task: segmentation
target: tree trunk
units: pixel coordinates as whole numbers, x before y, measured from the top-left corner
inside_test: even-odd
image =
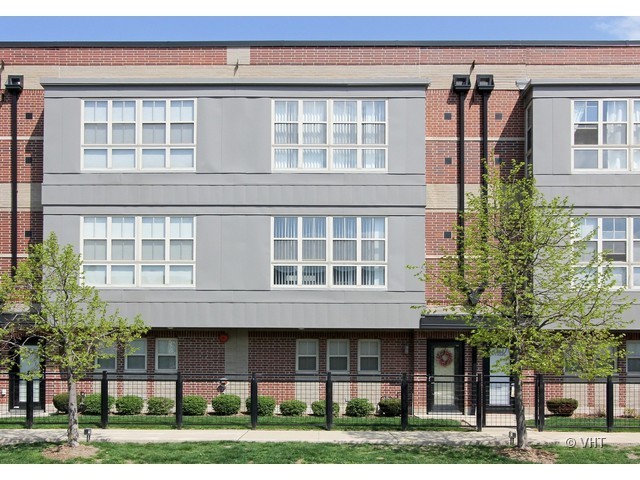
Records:
[[[68,436],[67,445],[70,447],[79,447],[78,415],[77,386],[75,378],[71,375],[69,375],[68,382],[69,403],[68,404]]]
[[[523,404],[522,380],[520,376],[516,375],[514,379],[515,411],[517,440],[517,448],[524,449],[528,448],[525,413],[524,402]]]

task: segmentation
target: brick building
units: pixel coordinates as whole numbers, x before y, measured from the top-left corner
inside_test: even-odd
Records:
[[[616,276],[634,294],[640,286],[640,260],[634,257],[640,236],[640,204],[635,195],[640,187],[640,42],[341,42],[3,43],[0,47],[3,100],[0,104],[0,266],[4,272],[26,255],[27,246],[54,230],[62,242],[73,244],[84,257],[86,280],[100,288],[102,296],[129,317],[139,313],[152,329],[132,356],[122,353],[101,367],[116,372],[318,374],[442,374],[487,372],[500,353],[484,361],[456,338],[465,327],[422,315],[410,306],[425,303],[425,288],[405,266],[437,261],[442,248],[455,248],[452,230],[460,203],[461,184],[465,192],[478,191],[481,159],[491,152],[498,159],[532,159],[539,186],[547,193],[569,195],[579,212],[589,212],[602,231],[597,248],[617,247]],[[636,307],[627,314],[635,321],[626,336],[627,359],[619,363],[622,373],[640,373],[640,323]],[[496,408],[509,403],[508,388],[493,392]],[[461,407],[445,394],[427,407]],[[17,386],[0,402],[18,405],[22,402]],[[435,357],[446,350],[452,357],[445,367]]]

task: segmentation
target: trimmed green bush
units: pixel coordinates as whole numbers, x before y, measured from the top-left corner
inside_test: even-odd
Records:
[[[174,402],[172,399],[163,397],[150,397],[147,402],[147,414],[152,415],[168,415],[174,406]]]
[[[201,396],[197,395],[189,395],[183,397],[183,406],[182,410],[184,415],[191,416],[201,416],[206,414],[207,408],[207,402],[205,398]]]
[[[93,415],[100,415],[101,413],[102,398],[100,393],[93,394],[85,395],[84,402],[84,414]],[[114,397],[108,395],[108,407],[110,411],[114,406],[116,401]]]
[[[346,410],[346,415],[353,417],[363,417],[367,416],[372,413],[375,409],[374,405],[370,403],[367,399],[363,398],[353,398],[347,403]]]
[[[59,413],[64,413],[64,414],[68,413],[68,409],[69,393],[61,393],[53,396],[52,401],[54,406]]]
[[[306,411],[307,407],[306,403],[299,400],[292,399],[281,402],[280,407],[280,413],[284,416],[299,416],[303,415]]]
[[[381,400],[378,405],[379,409],[380,415],[390,417],[396,417],[401,415],[401,400],[398,398],[387,398]]]
[[[117,413],[121,415],[137,415],[141,413],[144,405],[143,399],[138,396],[130,395],[118,398],[115,403]]]
[[[546,404],[549,411],[556,415],[561,416],[571,416],[578,406],[578,400],[571,398],[554,398],[547,400]]]
[[[275,410],[276,402],[274,397],[268,396],[258,396],[258,416],[273,416]],[[251,399],[250,397],[246,399],[245,405],[248,413],[252,412],[251,411]]]
[[[314,416],[325,416],[326,412],[326,400],[319,400],[315,401],[311,404],[311,408]],[[334,416],[339,414],[339,405],[337,402],[333,402],[333,408],[332,408]]]
[[[239,396],[231,394],[222,394],[212,399],[212,407],[214,411],[217,415],[225,415],[225,416],[238,414],[241,406],[241,400]]]

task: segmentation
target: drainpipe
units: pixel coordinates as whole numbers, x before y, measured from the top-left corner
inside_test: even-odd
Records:
[[[23,88],[24,77],[21,75],[9,75],[5,87],[6,91],[11,93],[11,270],[10,274],[13,278],[17,267],[18,251],[18,163],[18,100]]]
[[[490,95],[494,88],[494,84],[493,75],[478,75],[476,78],[476,88],[480,94],[482,99],[482,157],[483,161],[481,163],[481,196],[484,200],[483,203],[486,209],[487,186],[486,182],[487,164],[489,158],[488,137],[488,100]]]
[[[471,87],[470,75],[453,75],[452,89],[458,96],[458,135],[459,139],[458,158],[458,221],[458,234],[456,239],[458,263],[458,267],[462,270],[464,269],[464,219],[463,219],[465,199],[465,171],[464,167],[465,157],[465,120],[464,113],[466,96]]]

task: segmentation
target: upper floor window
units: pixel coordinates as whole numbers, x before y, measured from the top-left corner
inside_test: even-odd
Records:
[[[382,217],[273,217],[272,254],[273,286],[346,288],[353,287],[382,287],[386,285],[387,232],[386,218]]]
[[[611,272],[616,285],[635,289],[640,288],[640,217],[601,217],[586,217],[579,220],[581,238],[585,238],[593,232],[593,237],[586,242],[585,257],[583,261],[588,262],[594,252],[603,253],[611,263]]]
[[[600,170],[609,172],[640,171],[640,100],[612,99],[610,100],[587,100],[573,101],[573,131],[572,135],[573,167],[574,171]]]
[[[116,170],[120,171],[151,170],[193,170],[195,166],[195,101],[191,99],[178,99],[174,100],[84,100],[83,105],[82,159],[84,170]]]
[[[384,171],[387,167],[387,100],[275,100],[273,104],[273,170],[315,170],[324,171],[373,170]]]
[[[195,217],[168,217],[152,216],[144,217],[122,216],[87,216],[82,219],[82,251],[85,283],[97,286],[141,287],[174,286],[193,286],[195,275]]]

